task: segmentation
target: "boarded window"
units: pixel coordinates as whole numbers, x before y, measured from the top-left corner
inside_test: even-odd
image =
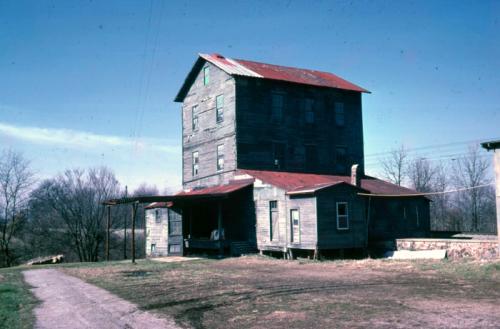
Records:
[[[349,228],[348,206],[348,202],[337,202],[336,205],[336,210],[337,220],[336,218],[337,224],[337,229],[340,230],[348,230]]]
[[[336,171],[339,172],[345,172],[345,171],[347,167],[347,148],[343,146],[336,146],[335,151],[335,161]]]
[[[199,155],[198,151],[192,153],[192,174],[193,176],[197,176],[199,171]]]
[[[224,117],[224,96],[222,95],[218,95],[216,98],[216,122],[219,123],[223,121]]]
[[[217,146],[217,171],[220,171],[224,169],[224,145],[222,144]]]
[[[317,149],[315,145],[306,145],[305,148],[305,161],[306,161],[305,165],[306,169],[310,170],[316,168],[317,164]]]
[[[192,107],[192,112],[191,110],[192,118],[192,130],[194,131],[198,130],[198,122],[199,124],[198,117],[198,106],[196,105]]]
[[[278,201],[270,201],[269,203],[270,219],[270,241],[278,240],[278,231],[279,233],[278,224]]]
[[[275,143],[277,142],[273,143],[273,158],[274,166],[279,169],[281,169],[285,168],[285,144],[283,143]]]
[[[300,218],[299,209],[291,209],[290,211],[291,231],[291,242],[295,243],[299,243],[300,241]]]
[[[313,124],[315,121],[314,103],[314,99],[312,99],[308,98],[304,100],[305,122],[308,124]]]
[[[209,80],[210,68],[207,66],[205,66],[203,70],[203,77],[204,75],[203,82],[204,80],[204,85],[208,85],[209,84]]]
[[[335,121],[337,126],[344,126],[345,122],[344,103],[340,102],[335,102]]]
[[[182,222],[180,221],[169,221],[169,235],[181,235],[182,233]]]
[[[283,115],[284,99],[284,95],[279,93],[273,93],[272,95],[271,118],[271,122],[278,123],[282,122]]]
[[[170,244],[169,247],[169,253],[180,253],[181,251],[181,246],[178,244]]]
[[[160,211],[161,210],[157,209],[155,211],[155,221],[156,223],[160,223],[161,221]]]

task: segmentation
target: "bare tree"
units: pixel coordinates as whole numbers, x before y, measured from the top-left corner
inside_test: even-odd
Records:
[[[160,194],[158,188],[154,185],[148,185],[147,183],[143,183],[133,191],[133,196],[152,196]]]
[[[405,171],[407,166],[408,154],[403,144],[397,149],[391,151],[388,157],[384,158],[381,162],[383,173],[386,178],[395,184],[402,186],[405,176]]]
[[[433,191],[433,187],[434,179],[436,175],[436,169],[427,159],[420,157],[410,160],[407,169],[407,174],[409,181],[411,187],[417,191],[425,193]]]
[[[479,230],[486,205],[488,189],[476,187],[491,183],[491,180],[488,176],[489,162],[481,157],[479,147],[475,146],[469,148],[468,154],[459,158],[454,162],[453,171],[453,178],[457,188],[470,188],[458,194],[456,199],[457,205],[465,221],[472,231],[478,232]]]
[[[25,212],[29,192],[35,181],[34,176],[30,168],[30,163],[19,153],[10,150],[4,152],[0,158],[0,251],[3,262],[3,266],[11,266],[14,259],[11,246],[12,239],[19,230],[26,217]]]
[[[104,167],[85,170],[69,170],[53,179],[45,181],[34,193],[38,201],[47,205],[50,209],[55,221],[59,224],[71,243],[71,247],[80,261],[97,261],[99,253],[105,234],[105,208],[101,203],[108,199],[115,198],[119,192],[119,185],[113,173]]]

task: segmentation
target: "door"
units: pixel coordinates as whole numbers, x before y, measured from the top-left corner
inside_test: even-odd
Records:
[[[175,256],[183,256],[183,235],[182,218],[182,214],[181,209],[168,208],[168,255]]]
[[[300,219],[299,210],[297,209],[291,209],[290,213],[291,227],[291,242],[294,243],[300,243]]]

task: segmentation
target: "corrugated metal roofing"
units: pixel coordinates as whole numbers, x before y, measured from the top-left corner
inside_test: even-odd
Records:
[[[351,180],[350,176],[312,174],[300,173],[251,170],[240,170],[240,172],[260,180],[263,182],[283,189],[291,194],[308,193],[313,193],[317,190],[341,183],[350,184]],[[392,194],[405,195],[417,193],[416,191],[406,188],[369,176],[365,176],[361,181],[361,188],[374,194]]]
[[[215,197],[220,196],[224,196],[228,194],[242,189],[253,184],[254,179],[247,179],[245,180],[237,181],[233,181],[228,184],[209,187],[199,189],[195,189],[188,191],[184,191],[180,192],[175,195],[176,198],[182,197],[199,196]]]
[[[316,86],[349,90],[366,93],[369,93],[369,91],[331,73],[313,70],[290,67],[269,64],[237,59],[236,61],[247,68],[267,79],[278,80],[296,83]]]
[[[195,78],[201,68],[206,60],[227,73],[236,76],[241,76],[282,81],[307,85],[348,90],[365,93],[369,93],[369,91],[346,80],[334,74],[320,71],[269,64],[246,60],[228,58],[215,53],[213,54],[199,54],[198,58],[184,82],[175,98],[175,102],[182,102]]]

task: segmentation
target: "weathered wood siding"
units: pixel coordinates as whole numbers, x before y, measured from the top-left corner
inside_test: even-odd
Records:
[[[361,94],[356,92],[294,84],[269,80],[246,78],[237,78],[236,88],[237,106],[237,132],[238,168],[265,170],[275,170],[349,175],[351,165],[355,163],[360,164],[360,173],[364,170],[363,140]],[[272,97],[273,92],[278,92],[284,95],[283,117],[281,123],[273,123],[271,119]],[[344,102],[345,122],[344,126],[337,126],[335,119],[335,102]],[[336,154],[337,146],[345,147],[347,151],[347,158],[343,170],[337,169]],[[274,162],[274,151],[273,142],[282,144],[284,149],[284,162],[277,167]],[[314,124],[307,123],[305,112],[305,99],[313,99]],[[306,154],[308,148],[316,151],[312,161],[306,161]]]
[[[288,225],[289,235],[291,234],[291,209],[299,209],[299,219],[300,241],[289,241],[292,239],[289,239],[288,246],[289,248],[300,249],[314,250],[318,241],[317,232],[317,220],[316,197],[313,195],[309,195],[305,196],[298,196],[290,197],[288,203],[287,221]]]
[[[284,190],[278,188],[273,186],[256,182],[254,185],[254,192],[253,190],[256,219],[257,248],[260,250],[272,250],[283,251],[287,244],[287,201]],[[278,226],[274,233],[274,238],[271,242],[270,235],[270,229],[271,225],[270,216],[270,201],[278,201]]]
[[[191,188],[197,186],[206,186],[226,183],[232,177],[232,173],[236,168],[235,118],[235,79],[210,63],[205,64],[210,68],[210,80],[208,85],[204,85],[204,74],[202,69],[192,85],[182,105],[183,145],[183,183],[185,188]],[[216,99],[217,95],[224,95],[224,103],[223,107],[224,117],[223,122],[216,123]],[[224,144],[224,169],[217,172],[217,148],[219,144]],[[192,155],[195,151],[199,152],[199,172],[197,176],[192,176]],[[192,122],[192,107],[197,105],[198,129],[193,131]]]
[[[358,190],[352,187],[344,185],[339,185],[317,192],[318,224],[318,249],[333,249],[356,248],[366,247],[367,243],[367,233],[365,205],[365,200],[361,197],[357,195]],[[349,229],[345,230],[341,230],[337,229],[337,202],[347,202],[348,213]]]
[[[430,220],[429,201],[422,197],[411,198],[407,197],[405,198],[371,198],[369,218],[369,237],[370,243],[374,243],[385,240],[393,240],[397,238],[426,237],[430,231]]]
[[[146,227],[146,257],[164,256],[168,254],[168,208],[158,208],[154,209],[145,209]],[[151,247],[152,243],[156,245],[155,252],[151,252]],[[159,213],[159,223],[156,222],[156,214],[157,210]]]

